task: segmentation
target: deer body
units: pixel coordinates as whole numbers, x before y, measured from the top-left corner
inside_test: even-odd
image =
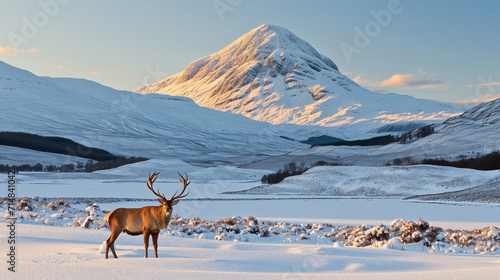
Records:
[[[143,234],[143,230],[147,229],[150,231],[157,231],[165,229],[169,224],[171,217],[171,211],[164,209],[163,205],[161,206],[148,206],[140,208],[119,208],[109,213],[105,217],[111,227],[110,221],[117,224],[113,227],[121,232],[125,232],[131,235]]]
[[[156,258],[158,257],[157,250],[157,242],[159,232],[167,227],[170,221],[172,213],[172,207],[178,203],[179,199],[188,195],[189,191],[184,195],[182,195],[190,181],[186,174],[186,179],[180,175],[179,181],[183,183],[183,191],[176,197],[177,191],[169,201],[163,196],[154,191],[152,184],[156,179],[158,174],[154,173],[148,177],[147,186],[158,197],[161,205],[157,206],[147,206],[140,208],[118,208],[107,214],[105,218],[108,222],[111,232],[111,236],[106,242],[106,250],[105,257],[107,260],[110,247],[115,259],[117,256],[114,247],[114,243],[120,233],[124,232],[130,235],[144,235],[145,255],[146,259],[148,256],[149,236],[151,235]]]

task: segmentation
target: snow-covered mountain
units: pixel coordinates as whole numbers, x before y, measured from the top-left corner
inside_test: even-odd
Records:
[[[459,147],[463,150],[462,154],[467,154],[472,155],[475,153],[484,153],[491,152],[495,150],[500,150],[500,144],[498,136],[500,131],[500,98],[492,101],[480,104],[470,109],[458,116],[449,119],[441,124],[435,125],[435,133],[417,141],[421,145],[427,143],[445,147],[453,142],[453,146]]]
[[[489,102],[480,104],[455,117],[451,118],[440,124],[434,125],[434,133],[407,144],[395,143],[383,146],[359,147],[332,146],[316,147],[310,149],[300,150],[284,155],[267,159],[250,165],[251,168],[264,168],[273,169],[280,168],[282,162],[300,162],[302,158],[309,164],[319,160],[340,162],[353,165],[384,165],[391,162],[397,158],[411,158],[416,161],[427,158],[431,159],[442,158],[448,160],[457,160],[461,158],[474,157],[478,154],[485,154],[500,150],[499,134],[500,130],[500,98]]]
[[[250,118],[275,124],[286,123],[341,127],[353,131],[373,131],[384,126],[387,131],[387,124],[415,122],[424,123],[436,123],[456,115],[459,110],[453,105],[396,94],[383,94],[375,93],[363,88],[341,73],[334,62],[314,49],[311,45],[283,27],[268,25],[262,25],[241,37],[220,51],[194,61],[182,72],[154,84],[137,89],[140,94],[156,93],[189,97],[201,106],[243,115]]]
[[[427,153],[433,151],[434,156],[430,155],[426,157],[442,157],[450,159],[459,155],[467,157],[472,157],[478,154],[484,154],[500,150],[500,144],[498,136],[500,129],[500,98],[492,101],[480,104],[455,117],[449,119],[440,124],[433,125],[434,133],[426,137],[417,140],[409,144],[407,150],[417,148]]]
[[[307,145],[287,139],[297,137],[307,140],[308,132],[301,137],[299,132],[290,125],[278,126],[252,120],[241,116],[200,107],[188,98],[154,94],[145,95],[124,91],[120,91],[86,80],[62,78],[44,78],[14,67],[0,61],[0,112],[0,131],[13,131],[34,133],[45,136],[55,136],[66,137],[87,146],[101,148],[118,155],[144,157],[162,159],[181,159],[190,163],[207,165],[230,163],[237,164],[246,163],[264,157],[285,153]],[[23,151],[23,157],[28,157],[29,152]]]

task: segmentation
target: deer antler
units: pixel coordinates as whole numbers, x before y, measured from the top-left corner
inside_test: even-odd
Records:
[[[177,171],[178,175],[177,179],[178,177],[179,182],[183,183],[183,188],[180,194],[178,196],[177,194],[177,190],[174,194],[171,199],[171,201],[186,197],[189,193],[189,190],[184,196],[183,194],[186,189],[186,187],[190,184],[190,180],[187,174],[185,172],[185,178],[178,172]],[[179,177],[180,175],[180,179]],[[182,181],[181,179],[182,177]]]
[[[150,172],[147,181],[147,185],[150,190],[157,196],[161,199],[165,201],[167,201],[167,200],[163,194],[160,195],[159,192],[159,188],[156,192],[153,188],[153,184],[157,178],[157,177],[159,173],[155,172],[152,174],[152,176]]]

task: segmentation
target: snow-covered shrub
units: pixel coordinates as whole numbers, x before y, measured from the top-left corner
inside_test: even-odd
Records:
[[[308,235],[307,235],[304,233],[302,233],[297,240],[305,240],[309,239]]]
[[[55,205],[69,207],[69,204],[63,200],[56,200],[54,203]]]
[[[17,210],[22,211],[32,211],[32,206],[31,199],[29,198],[21,198],[23,199],[18,199],[17,204],[15,207]]]
[[[436,240],[442,242],[448,241],[447,240],[446,236],[442,233],[440,233],[436,236]]]
[[[379,225],[371,228],[365,231],[364,234],[366,237],[370,242],[370,244],[375,242],[376,241],[387,241],[389,238],[389,232],[390,232],[389,228],[383,225]]]
[[[87,204],[87,206],[85,210],[87,214],[87,216],[99,216],[100,208],[97,202],[92,204]]]
[[[52,210],[56,210],[56,207],[54,203],[53,202],[49,202],[51,203],[45,204],[42,206],[44,207]]]
[[[497,229],[490,229],[492,230],[488,231],[487,236],[489,238],[496,239],[494,240],[499,240],[500,238],[500,231]]]
[[[261,229],[259,233],[259,237],[270,237],[271,235],[270,231],[264,228],[265,229]]]
[[[441,228],[431,227],[429,227],[428,230],[423,233],[423,240],[429,244],[436,241],[437,237],[439,234],[439,233],[443,231]]]
[[[89,228],[94,221],[92,218],[92,216],[87,216],[84,221],[80,226],[81,227]]]
[[[399,235],[398,238],[402,243],[406,244],[411,243],[415,243],[421,241],[424,236],[422,232],[426,232],[429,228],[428,222],[424,221],[420,219],[418,222],[412,221],[406,221],[398,220],[397,222],[393,221],[394,225],[393,227],[395,232],[395,235]],[[396,232],[396,229],[400,231]]]
[[[248,217],[246,225],[249,233],[258,234],[260,229],[258,222],[258,221],[255,217],[251,216],[249,217]]]

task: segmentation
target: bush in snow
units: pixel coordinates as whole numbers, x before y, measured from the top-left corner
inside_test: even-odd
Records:
[[[100,211],[100,208],[98,204],[96,203],[91,204],[89,203],[86,208],[85,210],[87,214],[87,216],[98,216]]]
[[[247,224],[246,222],[248,232],[251,233],[255,234],[259,233],[260,228],[258,222],[258,221],[255,217],[251,216],[247,219]]]
[[[396,219],[390,224],[393,229],[394,236],[397,236],[401,243],[405,244],[414,243],[421,241],[425,237],[429,236],[431,239],[435,239],[433,234],[424,234],[429,228],[429,223],[420,219],[417,222],[413,221],[404,221],[400,219]]]
[[[94,221],[92,218],[92,216],[87,216],[84,221],[80,226],[81,227],[89,228],[93,223]]]
[[[31,198],[23,198],[17,200],[17,204],[15,207],[17,210],[22,211],[32,211],[32,207]]]
[[[259,237],[269,237],[271,236],[271,232],[267,229],[263,228],[265,229],[260,230],[259,233]]]

